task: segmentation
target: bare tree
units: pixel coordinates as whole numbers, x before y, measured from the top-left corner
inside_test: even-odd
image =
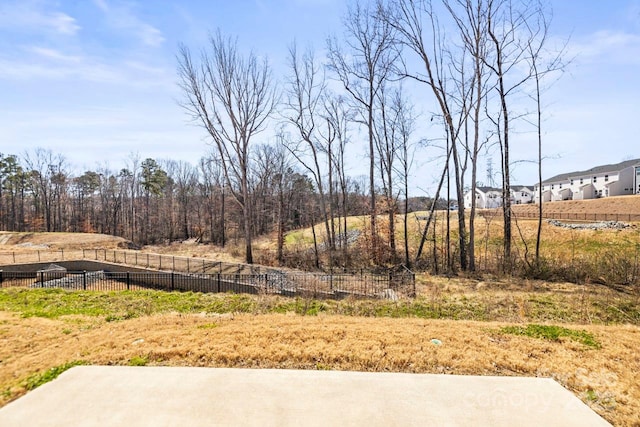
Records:
[[[347,175],[347,164],[345,155],[347,146],[350,142],[350,125],[353,119],[353,113],[348,104],[342,96],[332,94],[325,97],[324,114],[324,118],[334,131],[334,142],[332,148],[332,153],[330,157],[333,165],[332,169],[336,176],[336,184],[339,188],[339,199],[337,203],[340,218],[338,222],[339,235],[338,242],[342,250],[343,260],[346,264],[348,253],[348,228],[347,224],[348,210],[349,205],[348,196],[349,177]]]
[[[471,185],[470,190],[472,195],[469,219],[469,239],[468,244],[469,270],[475,271],[475,229],[477,172],[479,153],[484,145],[481,139],[481,121],[482,105],[487,96],[486,89],[486,67],[484,63],[488,51],[487,40],[487,4],[485,0],[444,0],[444,5],[456,24],[463,47],[471,56],[472,74],[469,104],[470,109],[468,119],[472,121],[473,127],[472,144],[467,144],[466,148],[471,158]]]
[[[177,202],[177,222],[181,230],[179,236],[184,239],[188,239],[192,237],[193,223],[190,213],[193,209],[194,198],[200,171],[187,162],[181,161],[170,160],[166,162],[166,169],[169,176],[174,183]]]
[[[226,181],[234,199],[242,210],[245,246],[245,258],[247,263],[253,263],[251,218],[252,212],[249,188],[250,148],[253,137],[263,130],[276,104],[276,95],[269,64],[266,59],[260,62],[253,52],[244,58],[238,51],[237,41],[224,36],[219,32],[209,37],[209,50],[202,50],[198,64],[194,63],[189,49],[184,44],[180,47],[178,55],[180,85],[186,98],[181,104],[193,120],[205,128],[211,138],[220,156]]]
[[[410,140],[415,124],[413,109],[400,84],[392,87],[382,87],[378,94],[378,111],[379,117],[376,123],[376,145],[382,188],[388,211],[388,223],[389,247],[392,259],[396,258],[395,220],[399,194],[404,192],[405,206],[404,238],[405,244],[405,263],[409,265],[408,256],[408,241],[406,215],[408,199],[409,177],[409,168],[411,163]],[[403,189],[395,189],[398,183],[402,185]]]
[[[66,163],[65,158],[61,155],[55,155],[52,151],[41,148],[37,148],[31,153],[25,153],[25,162],[30,172],[31,178],[31,187],[36,203],[35,202],[36,214],[40,212],[45,231],[56,231],[54,225],[56,209],[56,194],[66,173],[65,170]]]
[[[265,221],[271,219],[269,226],[275,228],[277,245],[276,258],[280,265],[284,265],[284,242],[286,222],[285,218],[286,203],[291,191],[293,170],[288,150],[285,146],[285,142],[280,139],[284,136],[279,134],[280,143],[272,145],[261,144],[256,151],[256,174],[257,188],[260,194],[255,197],[264,199],[262,203],[265,211],[256,213]],[[264,224],[266,233],[272,229],[266,230],[268,224]]]
[[[324,75],[311,49],[299,56],[295,43],[289,50],[289,57],[290,75],[287,83],[285,108],[283,113],[287,122],[295,128],[297,143],[284,145],[290,152],[312,176],[317,189],[318,201],[325,226],[326,240],[328,244],[330,260],[335,247],[334,236],[329,222],[334,219],[329,217],[324,180],[326,176],[331,180],[331,145],[336,136],[330,122],[326,122],[323,117],[323,99],[326,89],[326,84]],[[321,157],[322,153],[328,154],[329,159],[325,162]]]
[[[396,165],[397,156],[399,147],[396,138],[396,134],[398,123],[397,121],[398,117],[392,109],[393,100],[391,91],[387,89],[387,85],[383,84],[377,94],[378,107],[375,119],[375,142],[378,159],[377,163],[388,216],[388,237],[390,256],[391,260],[396,257],[395,221],[396,207],[395,182],[394,169]]]
[[[458,150],[458,140],[467,112],[463,110],[458,112],[454,111],[453,94],[447,89],[447,82],[451,68],[444,63],[452,57],[446,49],[441,26],[435,13],[431,0],[392,0],[388,6],[381,1],[378,4],[378,18],[390,24],[397,32],[399,42],[415,53],[425,69],[421,72],[411,72],[405,67],[398,72],[403,76],[425,84],[432,90],[445,125],[447,139],[450,143],[446,155],[446,166],[435,196],[437,200],[451,157],[453,160],[457,194],[460,266],[463,270],[467,270],[468,262],[467,258],[465,212],[463,195],[464,187],[464,178]],[[417,256],[421,255],[423,245],[427,235],[425,228]],[[427,228],[431,222],[430,218],[427,222]],[[467,102],[460,100],[459,105]]]
[[[570,60],[565,60],[565,52],[566,44],[558,49],[551,51],[547,49],[549,31],[551,15],[542,11],[532,18],[524,23],[529,36],[525,39],[526,60],[530,68],[530,74],[534,84],[532,98],[536,104],[534,124],[537,136],[537,151],[538,193],[539,197],[538,204],[538,218],[534,264],[538,265],[540,261],[540,249],[542,229],[543,202],[542,193],[542,162],[543,158],[542,149],[542,94],[543,90],[542,83],[547,76],[564,70]]]
[[[490,54],[485,56],[484,62],[494,75],[495,81],[495,91],[498,97],[499,107],[494,115],[489,114],[489,119],[496,125],[498,141],[500,145],[502,161],[502,190],[504,271],[512,271],[512,226],[510,169],[511,163],[511,136],[512,120],[509,99],[533,76],[533,69],[522,71],[521,65],[527,60],[527,47],[536,36],[526,28],[534,22],[538,22],[544,11],[539,1],[533,0],[522,2],[515,2],[511,0],[487,0],[487,33],[492,46]]]
[[[206,214],[205,212],[207,226],[203,228],[202,234],[204,234],[204,229],[208,228],[209,239],[211,242],[224,247],[226,243],[226,224],[225,201],[225,186],[223,174],[219,159],[212,154],[210,157],[203,157],[200,161],[199,168],[201,172],[202,179],[201,184],[201,195],[206,201]]]
[[[394,93],[392,98],[391,109],[393,113],[395,126],[393,132],[395,143],[398,149],[398,155],[399,165],[394,168],[399,181],[403,185],[404,211],[403,228],[405,265],[410,268],[411,264],[409,249],[408,221],[409,199],[409,174],[413,161],[413,155],[414,145],[411,139],[415,129],[416,117],[413,106],[405,96],[401,86]]]
[[[371,10],[357,1],[349,9],[344,21],[346,37],[346,49],[340,46],[335,39],[329,39],[328,44],[330,68],[338,77],[345,89],[349,93],[360,113],[360,122],[366,127],[368,136],[370,213],[370,223],[372,242],[372,251],[374,259],[378,259],[378,252],[376,218],[375,169],[376,165],[375,150],[375,132],[374,113],[376,106],[376,97],[380,89],[392,75],[394,64],[400,55],[394,35],[394,30],[388,21],[377,19],[374,15],[375,10]]]

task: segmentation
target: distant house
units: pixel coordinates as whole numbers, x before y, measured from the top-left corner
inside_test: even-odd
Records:
[[[502,189],[498,188],[482,186],[478,186],[476,189],[476,208],[481,209],[487,209],[496,208],[502,206]],[[467,191],[464,196],[464,204],[465,208],[471,208],[472,198],[471,191]]]
[[[537,203],[541,194],[543,202],[567,200],[580,200],[614,196],[640,194],[640,159],[634,159],[615,164],[599,166],[586,170],[561,174],[543,181],[541,191],[536,184],[534,199]]]
[[[511,186],[512,204],[526,204],[533,203],[535,196],[535,186]]]
[[[478,186],[476,189],[476,208],[481,209],[488,209],[497,208],[502,206],[502,189],[498,188],[482,186]],[[511,187],[511,204],[524,204],[531,203],[534,199],[534,186],[529,186],[515,185]],[[466,191],[464,198],[464,205],[467,209],[471,208],[471,191]]]
[[[476,188],[475,198],[476,196],[476,208],[481,209],[487,209],[500,207],[502,204],[502,189],[490,187],[480,186]],[[472,200],[472,196],[471,191],[467,191],[464,197],[464,204],[465,208],[471,208]]]

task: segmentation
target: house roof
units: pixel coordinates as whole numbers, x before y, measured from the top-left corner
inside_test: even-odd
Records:
[[[587,170],[571,172],[557,175],[553,177],[543,181],[543,184],[550,183],[563,182],[568,180],[573,177],[589,176],[607,173],[618,172],[631,166],[640,165],[640,159],[633,159],[614,164],[610,164],[597,166]]]
[[[532,192],[534,191],[534,186],[520,185],[511,185],[511,189],[517,191],[521,191],[525,189],[528,190]]]
[[[501,193],[502,192],[502,188],[493,187],[487,186],[477,186],[475,191],[479,191],[484,193],[491,192],[497,192]],[[512,191],[522,191],[523,189],[527,189],[532,192],[534,191],[534,187],[532,186],[518,185],[511,185],[510,187]]]
[[[478,186],[477,188],[476,186],[476,190],[486,193],[492,191],[498,192],[502,192],[502,189],[500,188],[491,187],[487,186]]]

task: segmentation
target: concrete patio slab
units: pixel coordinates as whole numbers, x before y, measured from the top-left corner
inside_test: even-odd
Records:
[[[488,377],[444,375],[325,371],[148,367],[123,367],[79,366],[0,409],[0,425],[5,427],[72,426],[285,426],[487,426],[605,426],[610,425],[571,393],[551,379],[512,377]]]

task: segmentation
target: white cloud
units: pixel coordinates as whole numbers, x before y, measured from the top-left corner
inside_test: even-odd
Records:
[[[59,32],[59,33],[71,35],[75,34],[80,28],[80,26],[76,24],[76,20],[72,17],[63,13],[58,12],[45,16],[45,23],[47,24]]]
[[[45,80],[56,80],[60,84],[67,84],[71,85],[79,81],[145,89],[163,87],[173,87],[174,77],[171,70],[152,66],[135,61],[127,60],[107,63],[102,59],[89,56],[69,55],[54,49],[36,46],[30,46],[23,49],[32,54],[15,58],[8,58],[0,55],[0,78],[14,81]]]
[[[109,25],[115,29],[121,31],[125,31],[132,36],[137,38],[142,44],[152,47],[157,47],[161,45],[165,39],[161,31],[155,27],[141,20],[134,12],[132,4],[115,1],[110,3],[105,0],[93,0],[94,4],[103,12]]]
[[[32,46],[27,48],[27,50],[37,55],[46,59],[57,61],[78,63],[82,61],[82,57],[72,55],[68,55],[54,49],[37,46]]]
[[[54,33],[73,36],[82,28],[77,23],[76,19],[60,11],[56,11],[46,3],[39,1],[31,0],[33,1],[14,1],[4,2],[0,6],[0,28],[4,28],[16,31],[25,32],[39,32]]]
[[[595,62],[602,61],[603,57],[615,62],[625,64],[636,64],[640,63],[640,35],[636,34],[619,31],[604,30],[593,33],[588,37],[582,40],[570,43],[568,47],[569,53],[576,56],[580,62]]]

